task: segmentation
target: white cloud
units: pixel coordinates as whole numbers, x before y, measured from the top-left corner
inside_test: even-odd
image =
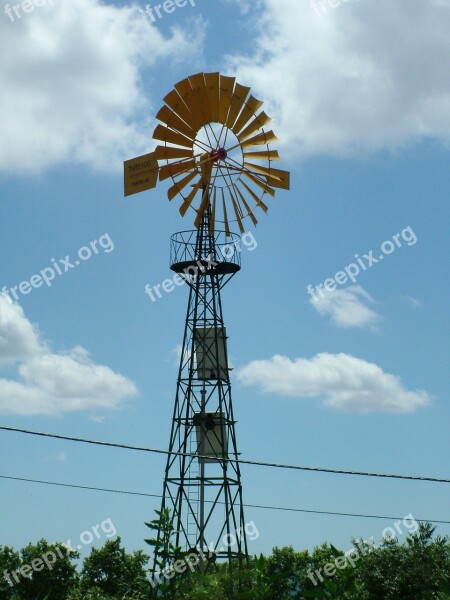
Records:
[[[92,415],[88,418],[94,422],[98,423],[100,424],[104,422],[106,418],[104,415]]]
[[[375,412],[410,413],[432,401],[430,395],[423,390],[409,391],[405,389],[399,377],[386,373],[377,365],[344,353],[334,354],[320,353],[310,359],[299,358],[292,360],[286,356],[276,355],[267,360],[256,360],[237,370],[238,381],[247,386],[257,386],[262,392],[300,398],[312,398],[321,397],[325,406],[340,410],[361,413]]]
[[[419,300],[413,297],[409,296],[405,296],[405,299],[408,304],[413,308],[418,308],[422,307],[422,302]]]
[[[179,366],[182,354],[182,346],[181,344],[177,344],[171,351],[170,353],[170,357],[172,361],[172,366],[178,368],[179,368]],[[188,362],[190,359],[191,354],[189,349],[186,349],[185,352],[183,360],[184,360],[184,363]]]
[[[355,285],[344,289],[337,289],[333,291],[328,291],[324,289],[319,290],[310,300],[311,304],[320,315],[325,316],[330,316],[332,321],[339,327],[346,328],[354,327],[363,328],[369,326],[374,327],[381,317],[365,303],[374,303],[371,296],[359,285]]]
[[[295,156],[320,154],[353,155],[387,148],[392,149],[429,138],[435,138],[447,143],[450,139],[450,71],[444,57],[450,56],[450,0],[364,0],[342,3],[334,9],[329,7],[326,15],[318,16],[309,0],[260,0],[252,12],[260,15],[256,23],[256,37],[253,51],[228,57],[228,71],[237,72],[242,83],[253,86],[253,91],[268,103],[267,112],[278,119],[273,128]]]
[[[34,326],[25,318],[23,310],[19,304],[15,304],[6,296],[0,293],[0,363],[7,363],[25,359],[30,357],[41,349],[41,344],[39,341],[37,328]]]
[[[56,354],[40,341],[36,328],[27,320],[21,307],[0,294],[0,355],[3,363],[18,364],[18,380],[0,378],[0,413],[26,416],[35,415],[55,415],[67,412],[86,410],[114,409],[119,407],[123,401],[137,394],[137,388],[132,381],[105,366],[94,363],[89,354],[84,348],[78,346],[65,353]]]
[[[151,140],[150,117],[155,111],[144,95],[142,77],[145,68],[158,69],[164,59],[194,61],[203,45],[203,25],[200,19],[187,34],[175,26],[166,38],[157,27],[151,25],[143,10],[135,6],[116,7],[97,0],[59,0],[52,6],[48,3],[12,22],[3,14],[0,20],[0,49],[3,59],[0,63],[0,76],[3,91],[0,97],[0,140],[0,172],[38,172],[63,162],[84,163],[95,169],[120,169],[124,159],[148,151]]]

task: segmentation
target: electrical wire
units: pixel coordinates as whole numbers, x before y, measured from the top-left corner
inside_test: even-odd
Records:
[[[450,483],[449,479],[420,476],[403,475],[357,471],[341,470],[326,468],[301,466],[295,465],[272,463],[252,460],[223,458],[219,459],[222,462],[235,462],[242,464],[282,469],[297,470],[332,474],[396,479],[402,480],[423,481],[438,483]],[[187,453],[135,446],[119,443],[107,442],[40,432],[4,426],[0,426],[0,430],[62,440],[101,446],[167,455],[175,456],[175,455],[200,458],[212,458],[209,456],[203,456],[196,453]]]
[[[9,476],[4,475],[0,475],[0,479],[19,481],[54,486],[112,493],[156,498],[161,499],[162,495],[147,493],[96,487],[56,482]],[[290,512],[294,512],[324,515],[377,519],[401,520],[405,517],[397,517],[381,515],[371,515],[363,514],[313,510],[288,507],[283,507],[267,505],[251,504],[242,504],[246,508],[250,508]],[[414,519],[418,522],[430,522],[436,524],[450,524],[450,521],[429,519]],[[205,500],[206,503],[213,503],[213,501]],[[223,502],[217,502],[217,504],[226,504]]]

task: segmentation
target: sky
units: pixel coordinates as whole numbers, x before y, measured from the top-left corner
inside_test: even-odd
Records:
[[[448,309],[450,86],[450,0],[351,0],[340,2],[297,0],[189,0],[157,15],[154,4],[91,0],[47,0],[28,11],[0,6],[0,253],[0,422],[3,426],[161,449],[167,449],[188,292],[181,286],[153,301],[144,291],[170,277],[170,237],[177,231],[195,228],[190,212],[182,220],[176,200],[167,202],[167,181],[141,194],[123,197],[123,161],[153,151],[156,114],[176,82],[196,73],[217,71],[251,87],[272,119],[283,168],[291,172],[291,191],[278,190],[256,227],[244,221],[250,244],[242,244],[242,268],[223,292],[239,450],[245,459],[333,469],[449,478],[449,322]],[[244,503],[318,511],[387,516],[377,519],[246,508],[245,520],[256,525],[260,536],[249,543],[250,553],[269,552],[275,546],[293,545],[296,550],[311,549],[325,541],[348,550],[352,536],[379,539],[395,517],[449,521],[449,484],[367,478],[242,465]],[[83,555],[104,542],[111,527],[92,540],[82,533],[110,520],[128,550],[145,549],[146,522],[154,517],[159,498],[67,488],[0,478],[0,544],[19,548],[43,538],[79,544]],[[161,495],[165,460],[163,456],[0,431],[0,476],[4,476]],[[437,533],[450,534],[450,525],[439,524]]]

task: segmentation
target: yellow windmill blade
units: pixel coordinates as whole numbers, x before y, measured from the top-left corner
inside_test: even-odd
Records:
[[[271,147],[277,139],[273,131],[265,130],[271,119],[262,109],[263,103],[251,94],[250,88],[240,84],[232,77],[214,73],[197,73],[177,83],[164,99],[165,104],[156,115],[160,123],[155,129],[153,137],[161,143],[154,151],[154,157],[159,163],[159,180],[173,179],[167,194],[170,201],[179,196],[183,199],[179,211],[183,217],[191,208],[194,212],[194,225],[199,228],[205,216],[209,222],[209,231],[213,233],[223,227],[227,236],[231,234],[230,224],[234,222],[241,233],[245,230],[244,221],[247,217],[256,225],[255,206],[267,213],[268,207],[262,198],[275,196],[275,189],[289,189],[289,173],[272,167],[273,161],[280,160],[279,152]],[[189,185],[194,186],[187,192]]]
[[[265,176],[267,182],[270,186],[288,190],[290,187],[290,176],[289,172],[272,168],[274,167],[266,167],[244,161],[244,166],[251,172],[255,172],[260,173]]]
[[[194,159],[189,160],[185,160],[165,165],[160,167],[159,172],[159,179],[162,181],[167,178],[182,174],[192,170],[192,169],[196,168],[196,163]]]
[[[260,207],[266,214],[269,209],[265,203],[255,194],[254,196],[252,195],[254,192],[249,191],[249,187],[247,190],[249,194],[256,201],[256,205]],[[240,187],[236,184],[233,189],[237,190],[237,192],[244,206],[248,206],[244,195],[239,188]],[[245,182],[241,181],[240,183],[245,187]],[[248,208],[249,214],[251,212]],[[255,219],[256,221],[256,216]]]
[[[263,132],[251,138],[241,142],[241,148],[250,148],[254,146],[266,145],[272,142],[277,141],[277,138],[273,131]]]
[[[177,91],[190,111],[190,119],[189,123],[194,128],[196,132],[204,125],[208,122],[208,120],[201,106],[200,106],[192,88],[189,78],[176,84],[175,87]]]
[[[230,234],[229,222],[228,219],[224,191],[222,187],[222,196],[223,216],[226,236],[229,236]]]
[[[257,205],[257,206],[261,206],[261,207],[264,211],[266,214],[268,212],[268,208],[259,196],[242,180],[240,180],[240,182],[243,186],[248,194],[253,198]]]
[[[180,181],[174,184],[168,191],[168,197],[171,201],[177,194],[181,194],[184,188],[198,175],[198,171],[194,171],[189,173]]]
[[[264,176],[273,178],[278,179],[276,175],[276,170],[271,167],[267,167],[246,161],[244,161],[244,167],[249,171],[264,175]]]
[[[253,212],[249,206],[244,196],[236,185],[233,185],[234,189],[243,204],[246,211],[254,226],[256,227],[256,226],[258,222]]]
[[[211,234],[214,235],[215,231],[215,217],[216,213],[217,193],[217,189],[213,187],[213,197],[211,210],[210,229]]]
[[[163,106],[157,114],[156,118],[166,124],[170,128],[179,132],[183,134],[190,139],[194,140],[196,136],[196,129],[187,124],[179,117],[167,106]]]
[[[227,117],[226,124],[229,129],[232,129],[235,123],[236,119],[244,105],[246,99],[251,88],[240,85],[241,84],[236,83],[231,100],[230,104],[230,108]]]
[[[220,76],[220,89],[219,112],[219,123],[226,124],[229,111],[234,88],[236,81],[234,77]]]
[[[277,169],[273,169],[271,166],[270,170],[270,174],[267,179],[269,185],[282,189],[286,190],[290,190],[290,173],[287,171]]]
[[[163,99],[167,106],[181,119],[188,124],[192,123],[192,115],[190,111],[176,90],[175,88],[168,94]]]
[[[259,159],[264,160],[275,161],[282,160],[277,150],[263,150],[265,151],[243,152],[244,159],[250,159],[254,160]]]
[[[234,210],[236,217],[236,219],[240,233],[243,234],[245,231],[244,227],[242,223],[242,219],[243,215],[239,209],[238,205],[231,189],[231,187],[229,191],[230,194]]]
[[[210,110],[208,93],[207,92],[205,79],[203,73],[201,73],[196,75],[189,77],[189,81],[193,90],[193,94],[204,118],[204,124],[208,123],[212,121],[211,110]]]
[[[246,177],[266,193],[267,193],[272,196],[276,195],[275,194],[275,190],[273,190],[270,186],[260,179],[253,173],[247,170],[243,170],[242,175]]]
[[[267,126],[272,120],[269,116],[267,116],[265,112],[261,112],[260,114],[256,116],[252,122],[241,132],[237,136],[239,141],[242,142],[254,133],[260,129]]]
[[[193,189],[187,197],[182,205],[179,210],[181,215],[184,216],[186,212],[190,206],[199,190],[202,186],[202,182],[200,179],[195,185]]]
[[[208,189],[204,188],[202,196],[202,201],[198,210],[197,209],[197,214],[194,223],[194,224],[197,229],[199,227],[205,211],[209,203],[209,196]]]
[[[177,132],[172,130],[168,127],[158,125],[155,130],[153,134],[153,139],[164,142],[177,145],[183,147],[192,148],[193,144],[193,140]]]
[[[212,122],[219,122],[220,106],[220,75],[217,71],[217,73],[208,73],[204,74],[206,91],[208,97],[211,119]]]
[[[263,101],[257,100],[254,96],[250,96],[250,97],[244,105],[240,114],[238,118],[232,128],[232,130],[237,136],[248,122],[254,117],[256,113],[263,104]]]
[[[173,159],[190,158],[192,155],[192,150],[188,148],[183,148],[167,146],[157,146],[154,152],[155,157],[157,160],[168,159]]]

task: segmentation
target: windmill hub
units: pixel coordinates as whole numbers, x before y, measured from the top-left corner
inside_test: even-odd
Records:
[[[218,148],[220,149],[212,150],[210,154],[211,159],[215,162],[217,162],[220,160],[224,161],[228,158],[228,153],[226,149],[224,148]]]

